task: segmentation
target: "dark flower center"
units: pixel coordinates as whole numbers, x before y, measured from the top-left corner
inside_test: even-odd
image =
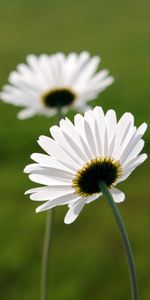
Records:
[[[93,159],[87,163],[77,172],[75,177],[73,180],[73,187],[76,193],[80,195],[81,196],[86,197],[91,195],[95,193],[99,193],[100,191],[98,184],[99,181],[104,181],[108,187],[111,187],[116,180],[122,175],[122,168],[119,161],[115,160],[111,157],[98,157],[94,159]]]
[[[74,100],[76,96],[72,91],[66,88],[61,88],[59,89],[55,89],[50,91],[43,95],[42,99],[44,103],[47,107],[54,108],[60,108],[69,105],[71,105]]]

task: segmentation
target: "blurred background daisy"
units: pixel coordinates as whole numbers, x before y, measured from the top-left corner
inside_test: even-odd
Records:
[[[148,65],[150,49],[149,29],[150,23],[149,17],[150,5],[149,0],[135,0],[131,1],[107,0],[80,1],[58,0],[47,1],[23,0],[1,0],[0,7],[0,25],[1,36],[0,59],[0,81],[1,89],[8,79],[8,75],[20,62],[24,62],[27,55],[33,53],[38,56],[42,53],[50,53],[63,52],[67,54],[74,51],[79,54],[86,49],[90,52],[91,56],[100,55],[102,59],[101,69],[108,68],[116,81],[96,99],[88,103],[93,107],[98,104],[102,106],[105,112],[111,108],[115,109],[118,119],[124,112],[130,111],[135,117],[137,127],[143,122],[150,123],[149,86],[150,69]],[[42,244],[45,224],[45,213],[35,215],[36,203],[30,201],[23,195],[24,191],[33,187],[22,172],[24,166],[29,163],[29,157],[32,152],[40,152],[36,140],[42,134],[49,135],[49,127],[56,123],[56,116],[49,118],[38,116],[21,122],[14,116],[20,111],[19,107],[9,105],[0,101],[1,118],[0,119],[1,189],[0,229],[1,243],[0,268],[0,292],[1,298],[14,300],[39,299],[40,289],[39,281]],[[98,201],[94,202],[82,212],[82,217],[70,226],[63,225],[63,218],[67,211],[66,207],[58,208],[55,217],[55,225],[53,239],[52,270],[50,285],[52,299],[71,300],[97,299],[125,300],[130,298],[130,291],[128,279],[128,272],[119,236],[110,210],[106,202],[101,199],[101,205]],[[150,251],[149,234],[149,213],[150,209],[149,192],[149,164],[148,160],[133,173],[131,179],[121,184],[121,188],[126,194],[126,201],[119,206],[131,240],[139,282],[141,299],[146,300],[150,298],[150,290],[149,286],[150,270],[149,255]],[[146,145],[144,151],[149,154],[150,150],[149,127],[144,138]],[[72,120],[75,110],[66,115]]]
[[[79,54],[72,52],[66,56],[61,52],[49,55],[45,54],[42,54],[38,57],[32,54],[28,55],[26,59],[28,64],[19,64],[16,71],[12,71],[9,76],[9,84],[4,86],[0,96],[3,101],[18,106],[26,107],[18,113],[18,119],[24,119],[29,118],[35,115],[44,115],[49,117],[55,115],[60,110],[64,113],[68,111],[72,108],[79,110],[80,112],[84,112],[91,108],[87,105],[87,101],[97,98],[98,94],[100,93],[113,83],[114,79],[112,76],[108,76],[108,70],[102,70],[96,73],[99,64],[101,60],[99,56],[90,57],[90,54],[86,51],[84,51]]]

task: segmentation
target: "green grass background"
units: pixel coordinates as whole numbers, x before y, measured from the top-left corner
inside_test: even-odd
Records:
[[[25,61],[25,56],[29,53],[53,53],[59,51],[65,52],[89,50],[92,55],[97,54],[102,57],[101,67],[108,68],[115,77],[115,83],[103,93],[91,105],[101,104],[105,111],[110,108],[115,108],[119,117],[126,111],[131,111],[135,116],[135,120],[137,127],[145,120],[148,124],[150,120],[150,26],[150,0],[83,0],[19,1],[1,0],[0,5],[0,82],[1,88],[7,81],[9,72],[14,69],[18,63]],[[34,186],[22,171],[25,165],[30,163],[30,153],[41,151],[36,142],[40,134],[48,134],[49,127],[56,122],[56,118],[35,117],[25,121],[19,121],[16,117],[19,108],[0,102],[0,184],[1,188],[0,229],[0,300],[16,300],[39,299],[40,289],[40,275],[41,253],[46,213],[36,215],[34,211],[37,205],[24,196],[24,191]],[[56,208],[55,213],[55,223],[53,231],[53,241],[51,257],[49,285],[50,294],[48,299],[59,300],[96,300],[100,299],[109,300],[126,300],[131,299],[127,265],[119,235],[109,207],[104,198],[86,207],[76,222],[69,226],[63,224],[63,218],[66,212],[66,207]],[[119,186],[126,194],[126,201],[119,206],[127,228],[133,249],[137,271],[140,289],[141,300],[150,300],[150,238],[149,168],[149,160],[137,169],[127,181]],[[149,129],[145,136],[146,143],[145,152],[150,153]],[[73,120],[74,112],[67,115]]]

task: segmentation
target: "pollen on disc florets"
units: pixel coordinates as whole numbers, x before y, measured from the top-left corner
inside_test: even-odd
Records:
[[[98,184],[99,181],[104,181],[108,187],[110,187],[114,184],[117,179],[121,177],[122,173],[122,167],[119,161],[112,158],[113,157],[106,156],[107,157],[103,156],[104,157],[98,157],[89,161],[79,170],[77,172],[73,180],[73,184],[72,185],[76,193],[83,197],[86,197],[96,193],[100,193],[100,190]]]
[[[42,100],[44,104],[46,107],[55,108],[67,106],[72,104],[76,97],[75,93],[70,89],[68,88],[58,88],[51,90],[47,92],[42,96]]]

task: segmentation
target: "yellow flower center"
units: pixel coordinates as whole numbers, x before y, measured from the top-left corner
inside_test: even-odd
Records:
[[[108,187],[110,187],[114,184],[116,180],[122,176],[122,167],[119,161],[112,158],[113,157],[106,156],[107,157],[103,156],[104,157],[98,157],[88,162],[79,170],[77,172],[73,180],[72,186],[77,194],[83,197],[86,197],[96,193],[100,193],[100,190],[98,184],[99,181],[104,181]]]

